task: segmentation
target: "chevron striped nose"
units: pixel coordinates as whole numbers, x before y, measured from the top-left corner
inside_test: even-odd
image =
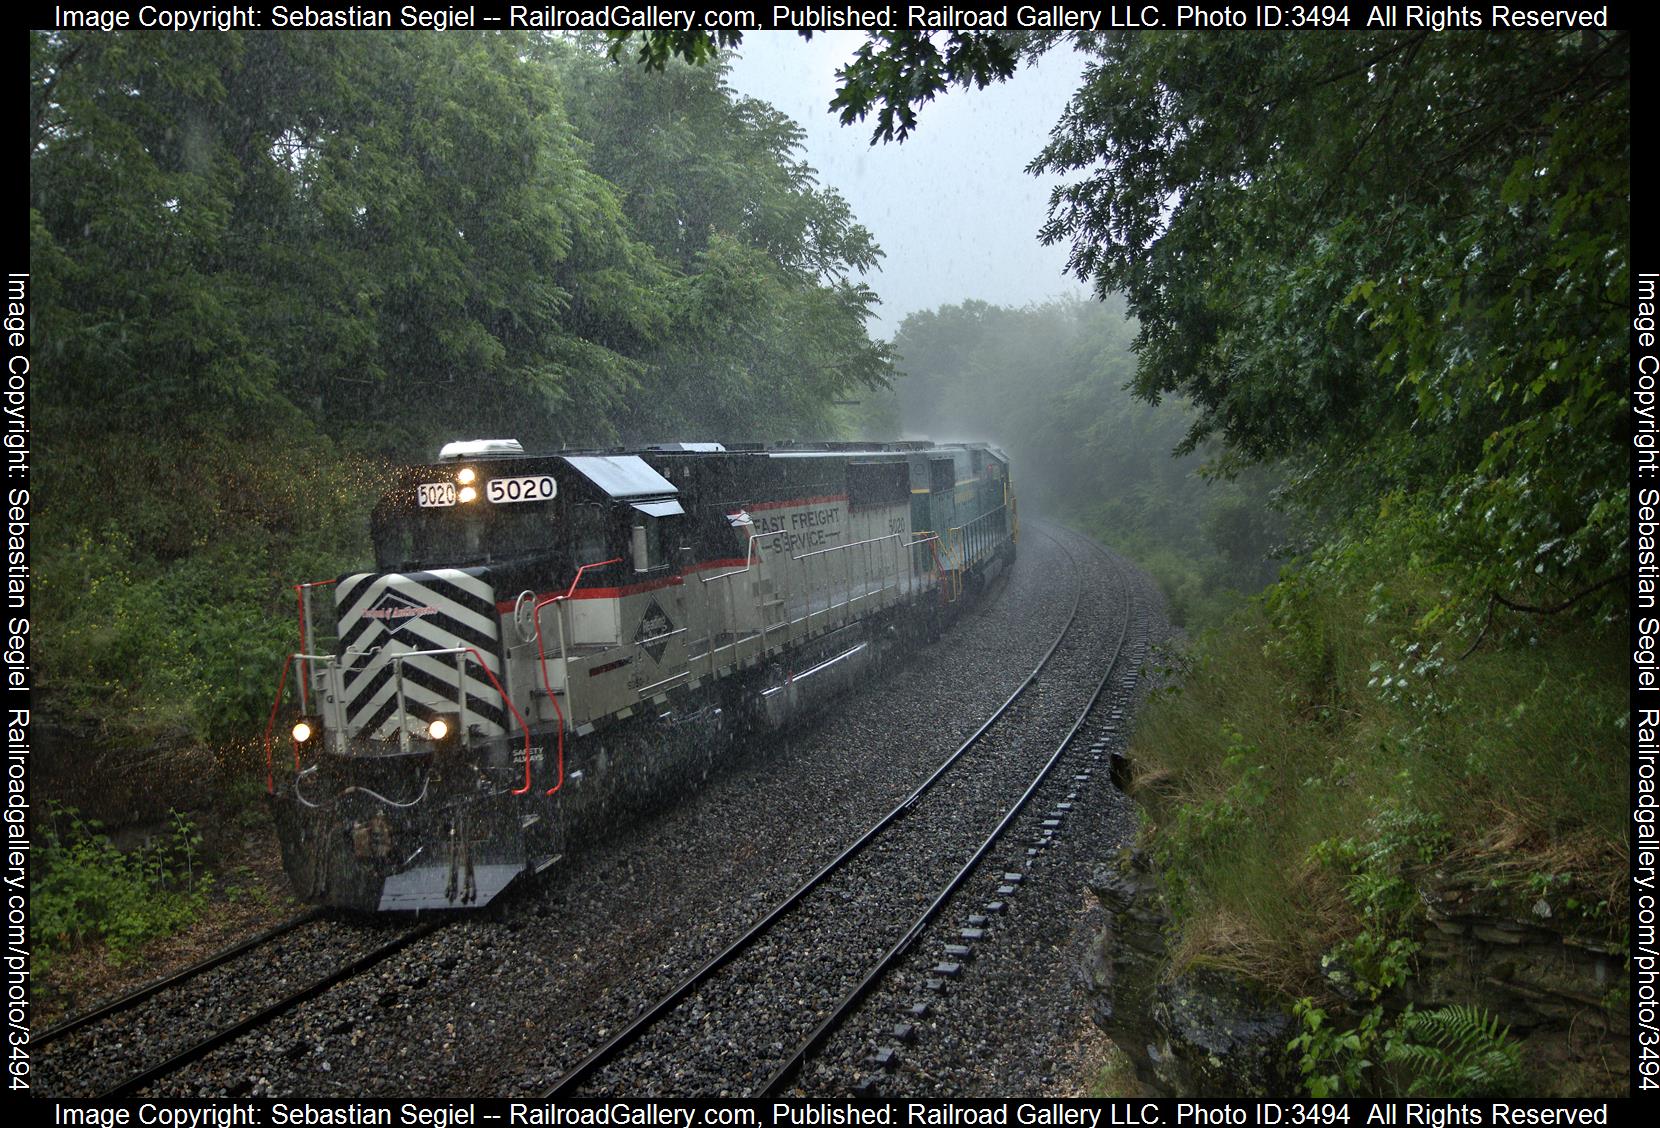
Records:
[[[508,730],[505,706],[480,663],[499,679],[502,674],[499,623],[487,568],[353,575],[336,585],[347,736],[397,740],[401,731],[426,737],[435,719],[453,717],[464,692],[468,727],[482,736],[501,736]],[[397,673],[402,668],[403,714],[399,713]],[[459,662],[455,650],[468,647],[473,652]]]

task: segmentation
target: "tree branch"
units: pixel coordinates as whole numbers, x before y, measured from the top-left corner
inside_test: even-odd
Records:
[[[1541,607],[1518,603],[1494,591],[1489,594],[1486,615],[1482,628],[1468,649],[1458,657],[1460,662],[1466,659],[1479,647],[1491,625],[1495,606],[1500,605],[1519,612],[1540,615],[1551,615],[1565,610],[1586,596],[1627,577],[1630,571],[1622,571],[1592,584],[1559,603],[1548,607]]]

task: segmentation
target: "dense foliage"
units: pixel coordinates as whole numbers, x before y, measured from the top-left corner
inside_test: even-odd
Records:
[[[731,93],[717,69],[678,66],[654,77],[606,61],[602,43],[511,35],[333,34],[170,36],[36,32],[30,38],[30,225],[41,377],[36,408],[39,618],[50,630],[39,679],[54,721],[112,744],[235,738],[256,730],[282,650],[293,643],[285,581],[334,574],[363,553],[364,516],[388,462],[429,457],[441,439],[507,434],[535,446],[692,438],[824,438],[844,425],[836,397],[887,382],[888,353],[864,331],[874,294],[850,278],[881,255],[869,234],[799,158],[799,130],[771,108]]]
[[[58,956],[88,942],[101,941],[114,962],[125,962],[145,941],[171,933],[203,913],[212,879],[203,872],[200,855],[201,836],[187,817],[173,812],[166,830],[130,852],[121,852],[103,832],[99,821],[83,819],[77,810],[52,803],[39,834],[40,848],[30,890],[30,935],[37,973],[47,970]]]
[[[1397,1016],[1404,1002],[1500,1007],[1507,991],[1490,983],[1436,994],[1464,981],[1456,967],[1422,979],[1426,904],[1459,904],[1459,913],[1560,930],[1593,947],[1622,945],[1629,913],[1627,698],[1622,639],[1602,623],[1563,615],[1532,621],[1521,645],[1470,647],[1456,619],[1425,614],[1449,600],[1453,573],[1413,564],[1414,546],[1433,534],[1432,514],[1395,514],[1369,537],[1335,541],[1183,656],[1166,659],[1168,685],[1140,715],[1131,753],[1144,820],[1143,841],[1160,863],[1181,937],[1174,961],[1229,969],[1296,1000],[1302,1028],[1291,1048],[1309,1094],[1460,1093],[1455,1064],[1410,1052],[1386,1070],[1389,1046],[1405,1034]],[[1577,1064],[1545,1052],[1506,1093],[1596,1094],[1625,1084],[1610,1069],[1622,1059],[1596,1048]],[[1627,1004],[1620,988],[1581,981],[1580,1029],[1602,1030]]]
[[[1107,36],[1085,44],[1098,58],[1033,168],[1085,175],[1057,192],[1046,238],[1072,241],[1072,266],[1106,292],[1123,292],[1139,322],[1137,389],[1148,398],[1179,391],[1201,410],[1189,442],[1214,433],[1245,458],[1293,458],[1303,469],[1303,493],[1343,518],[1376,510],[1378,499],[1405,490],[1437,513],[1437,532],[1424,548],[1462,572],[1458,590],[1551,604],[1622,569],[1627,470],[1622,435],[1629,284],[1629,39],[1622,33],[1418,33],[1272,36]]]

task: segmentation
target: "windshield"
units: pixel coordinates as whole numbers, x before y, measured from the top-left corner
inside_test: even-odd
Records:
[[[593,562],[619,554],[612,543],[607,507],[599,503],[561,499],[557,502],[496,505],[477,503],[445,507],[418,508],[385,500],[375,511],[371,523],[377,566],[382,571],[414,571],[539,559],[564,569],[572,562]]]
[[[524,505],[502,506],[467,505],[414,510],[378,511],[372,528],[378,566],[385,571],[404,571],[479,565],[551,553],[561,546],[554,508],[549,505]]]

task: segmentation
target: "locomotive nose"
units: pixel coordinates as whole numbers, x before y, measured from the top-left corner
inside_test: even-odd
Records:
[[[519,875],[546,867],[548,859],[533,857],[525,841],[519,807],[501,796],[458,791],[437,796],[429,786],[421,803],[402,808],[384,805],[364,787],[346,787],[333,799],[318,801],[301,790],[280,790],[271,798],[286,868],[302,898],[366,912],[477,908],[490,902]]]
[[[360,574],[341,579],[335,590],[346,739],[398,740],[405,748],[410,735],[436,740],[505,737],[511,718],[497,686],[502,676],[500,629],[490,571],[486,567],[406,573]],[[442,721],[442,733],[432,727]]]

